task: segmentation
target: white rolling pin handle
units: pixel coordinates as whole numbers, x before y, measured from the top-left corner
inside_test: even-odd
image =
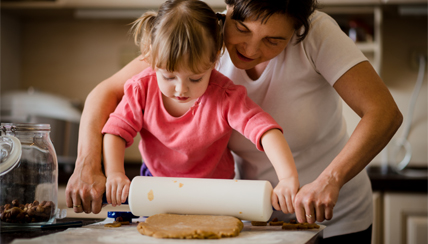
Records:
[[[253,180],[232,180],[210,179],[181,178],[163,177],[153,177],[137,176],[132,180],[128,200],[131,211],[134,215],[147,216],[163,213],[190,214],[223,215],[234,216],[243,220],[260,221],[266,221],[270,218],[273,211],[271,203],[272,186],[269,181]]]

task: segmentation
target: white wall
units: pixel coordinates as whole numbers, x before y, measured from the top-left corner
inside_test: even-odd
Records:
[[[19,89],[21,80],[21,53],[20,49],[21,45],[20,37],[21,31],[21,26],[18,20],[6,14],[0,14],[1,22],[1,27],[0,31],[1,37],[0,62],[1,60],[0,75],[0,90],[6,90]]]

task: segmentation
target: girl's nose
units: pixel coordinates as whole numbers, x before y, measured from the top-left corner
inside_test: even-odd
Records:
[[[186,82],[178,81],[177,85],[175,87],[176,92],[180,94],[178,95],[182,95],[188,91],[187,85],[184,83]]]

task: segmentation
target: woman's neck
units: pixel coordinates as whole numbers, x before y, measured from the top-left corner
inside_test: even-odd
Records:
[[[250,79],[255,80],[259,79],[262,74],[266,68],[269,63],[269,61],[267,61],[262,63],[261,63],[257,65],[251,69],[246,70],[246,72]]]

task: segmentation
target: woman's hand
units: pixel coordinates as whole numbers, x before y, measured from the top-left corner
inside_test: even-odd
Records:
[[[277,211],[282,210],[285,214],[294,213],[295,209],[294,210],[293,202],[299,187],[299,183],[297,178],[293,177],[288,177],[288,178],[280,180],[276,187],[274,188],[272,196],[272,205]]]
[[[296,217],[299,223],[309,222],[307,223],[321,222],[325,220],[330,220],[333,216],[333,209],[337,201],[339,193],[340,187],[338,183],[337,185],[334,181],[326,179],[317,179],[315,181],[303,186],[298,192],[294,200],[294,206],[296,213]]]
[[[126,175],[121,172],[116,172],[118,173],[110,173],[108,177],[107,176],[106,189],[106,194],[107,202],[113,206],[113,207],[122,205],[120,204],[124,202],[125,202],[128,196],[129,192],[130,185],[130,181]]]
[[[101,210],[102,206],[102,196],[105,191],[105,186],[106,178],[101,170],[101,163],[102,162],[98,161],[99,167],[91,167],[89,163],[86,163],[81,160],[83,162],[76,163],[76,167],[67,184],[66,189],[66,203],[68,208],[73,208],[75,213],[81,213],[81,212],[98,214]]]

